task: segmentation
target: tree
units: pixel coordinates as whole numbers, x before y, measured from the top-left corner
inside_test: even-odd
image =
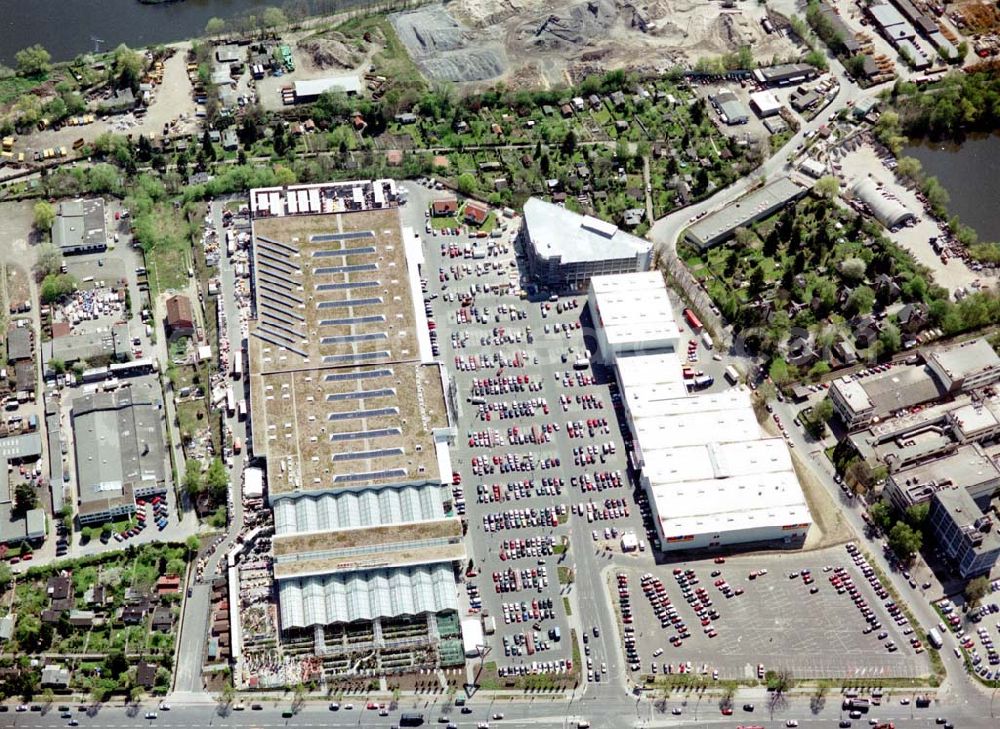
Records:
[[[561,146],[561,152],[563,156],[568,157],[572,156],[576,150],[577,140],[575,132],[571,129],[566,133]]]
[[[284,11],[279,8],[272,7],[265,8],[261,17],[261,24],[266,28],[273,28],[287,25],[288,21]]]
[[[814,188],[815,193],[824,199],[830,200],[834,199],[839,195],[840,189],[840,182],[835,176],[827,175],[822,177],[815,183]]]
[[[795,377],[794,367],[789,365],[783,358],[778,357],[773,360],[769,368],[769,375],[772,381],[779,387],[791,382]]]
[[[963,593],[966,600],[970,607],[975,607],[990,590],[990,583],[988,578],[984,576],[980,576],[969,581],[966,585]]]
[[[50,203],[43,200],[36,202],[33,209],[34,215],[34,228],[41,234],[48,235],[55,220],[56,214],[55,207]]]
[[[874,290],[867,286],[859,286],[852,291],[847,300],[846,306],[850,314],[866,314],[871,312],[875,302],[875,294]]]
[[[50,69],[51,55],[40,43],[18,51],[15,55],[17,71],[18,75],[29,77],[36,77],[43,76],[48,73]]]
[[[116,86],[123,89],[130,88],[137,92],[144,69],[144,63],[143,56],[121,43],[114,51],[112,70]]]
[[[818,420],[825,423],[830,421],[833,415],[833,404],[829,397],[826,397],[813,407],[812,414],[813,417]]]
[[[838,267],[841,274],[845,280],[855,283],[860,281],[864,278],[867,268],[867,264],[864,259],[857,257],[850,257],[842,260]]]
[[[890,527],[892,521],[891,508],[886,500],[880,500],[870,506],[868,511],[869,516],[874,524],[884,531]]]
[[[221,36],[226,30],[226,22],[222,18],[216,17],[212,17],[207,21],[205,28],[205,34],[211,36]]]
[[[905,563],[909,563],[922,546],[922,534],[914,529],[904,522],[898,520],[888,533],[888,543],[899,559]]]
[[[47,705],[51,705],[53,702],[55,697],[54,692],[51,688],[46,688],[42,693],[42,702]]]
[[[13,578],[13,574],[7,561],[0,561],[0,588],[4,588],[9,584],[10,584]]]
[[[61,271],[64,262],[62,252],[54,245],[50,243],[44,243],[39,247],[36,258],[35,270],[37,278],[43,280],[49,276],[58,275]]]
[[[17,505],[17,510],[22,513],[30,510],[36,508],[38,500],[36,488],[28,481],[19,481],[15,488],[15,497]]]
[[[199,538],[195,535],[190,535],[185,542],[186,549],[187,549],[189,554],[189,558],[197,553],[200,548],[200,542]]]
[[[225,498],[229,479],[224,465],[221,459],[215,458],[210,465],[205,475],[205,484],[210,493],[217,501]]]
[[[57,302],[68,296],[77,289],[77,281],[73,276],[66,274],[56,274],[46,276],[42,283],[40,291],[40,297],[42,302],[48,304]]]
[[[880,355],[891,355],[899,351],[902,346],[902,337],[899,328],[895,325],[890,323],[885,325],[878,339]]]
[[[186,468],[184,478],[184,488],[190,496],[197,496],[204,489],[204,485],[200,468],[194,461],[190,461]]]
[[[456,179],[456,186],[459,193],[466,196],[472,195],[476,188],[476,181],[474,176],[470,173],[463,173]]]
[[[923,503],[913,504],[906,509],[906,521],[912,528],[921,530],[925,527],[929,514],[930,506],[928,501]]]

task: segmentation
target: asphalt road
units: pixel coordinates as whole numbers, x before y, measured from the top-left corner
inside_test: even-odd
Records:
[[[715,698],[680,700],[664,702],[617,694],[571,702],[540,699],[534,702],[500,703],[473,702],[471,714],[460,714],[458,708],[449,705],[445,713],[440,706],[419,701],[415,706],[404,702],[387,717],[381,717],[358,702],[353,710],[329,711],[325,703],[304,704],[295,715],[282,716],[291,710],[289,701],[263,703],[262,711],[230,711],[224,714],[212,703],[188,705],[173,704],[170,711],[159,711],[156,720],[145,720],[145,711],[156,710],[156,704],[148,703],[130,712],[120,706],[105,706],[94,716],[72,711],[80,726],[106,729],[144,726],[162,729],[198,727],[381,727],[385,729],[398,724],[401,711],[424,714],[425,726],[434,726],[443,714],[464,729],[486,722],[494,729],[506,727],[574,727],[577,719],[586,718],[595,728],[672,727],[716,727],[757,726],[773,729],[784,727],[789,718],[798,721],[800,727],[833,727],[844,716],[836,696],[829,696],[823,706],[814,711],[808,698],[792,698],[772,712],[761,695],[736,696],[734,716],[722,716]],[[946,718],[960,729],[985,729],[996,725],[987,712],[938,708],[914,709],[912,703],[904,707],[894,699],[852,723],[854,729],[869,727],[869,716],[883,722],[892,721],[898,728],[931,729],[938,717]],[[4,714],[0,719],[2,726],[54,729],[68,724],[53,707],[47,714],[32,712]],[[741,708],[747,701],[754,702],[754,712],[746,712]],[[503,713],[504,720],[491,719],[495,712]]]

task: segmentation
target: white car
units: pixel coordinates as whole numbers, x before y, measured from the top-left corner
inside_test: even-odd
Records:
[[[154,711],[148,711],[145,715],[145,719],[150,720],[157,719],[157,713]]]
[[[798,721],[794,719],[790,719],[785,722],[786,727],[795,728],[793,727],[798,727]]]
[[[169,704],[165,702],[161,702],[158,707],[160,711],[170,711],[171,708]],[[241,704],[241,709],[242,707],[242,702],[240,702]]]

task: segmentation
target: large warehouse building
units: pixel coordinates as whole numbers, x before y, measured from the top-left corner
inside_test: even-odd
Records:
[[[252,191],[255,316],[250,325],[249,353],[254,455],[266,459],[268,498],[275,515],[274,574],[278,589],[280,627],[285,641],[310,642],[313,654],[333,660],[347,649],[341,636],[345,625],[371,622],[374,650],[392,650],[396,636],[407,635],[408,668],[459,664],[464,660],[457,610],[456,565],[465,558],[461,525],[452,508],[449,444],[454,435],[446,401],[446,373],[433,361],[423,306],[419,305],[421,252],[418,238],[400,226],[393,182],[378,180]]]
[[[588,296],[600,353],[606,363],[625,353],[646,350],[676,351],[680,335],[666,291],[662,274],[658,271],[639,273],[598,276],[591,279]]]
[[[78,492],[77,517],[82,526],[132,515],[136,510],[136,499],[165,494],[167,489],[165,439],[162,421],[161,391],[155,378],[134,378],[127,385],[110,392],[96,392],[78,397],[73,401],[71,414],[74,436]]]
[[[749,392],[742,388],[708,394],[688,394],[675,341],[664,333],[678,332],[662,276],[654,283],[647,274],[593,278],[591,282],[591,304],[597,338],[607,362],[614,365],[633,441],[632,462],[651,503],[661,550],[712,548],[755,543],[801,545],[812,521],[784,439],[766,436],[755,417]],[[609,311],[653,312],[649,340],[640,342],[643,330],[630,329]]]
[[[871,178],[865,177],[856,181],[852,188],[852,193],[870,209],[874,217],[887,229],[892,229],[902,225],[915,218],[914,214],[907,209],[900,201],[887,195]]]
[[[563,207],[530,197],[524,206],[523,224],[516,241],[528,259],[528,267],[533,278],[542,285],[558,289],[583,290],[592,276],[647,271],[652,267],[653,247],[651,242],[623,231],[612,224],[593,217],[578,214]]]
[[[780,177],[738,199],[720,210],[709,214],[689,227],[685,233],[685,240],[700,250],[705,250],[726,241],[734,235],[737,228],[746,227],[775,213],[786,205],[803,197],[808,191],[807,187],[788,177]]]

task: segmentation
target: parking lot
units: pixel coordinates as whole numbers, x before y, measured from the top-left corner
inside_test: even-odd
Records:
[[[629,568],[619,570],[627,579],[632,622],[637,644],[638,674],[686,672],[688,660],[694,673],[716,674],[719,679],[756,679],[761,664],[765,671],[785,670],[797,677],[869,678],[925,675],[929,670],[926,656],[917,653],[907,624],[898,625],[853,558],[842,546],[804,555],[729,557],[719,562],[713,559],[660,566],[653,569]],[[616,578],[609,584],[618,602],[620,580]],[[870,621],[861,611],[871,609]],[[851,584],[859,595],[852,600]],[[658,601],[659,613],[653,611]]]
[[[646,539],[627,474],[625,450],[610,395],[608,373],[574,365],[577,359],[585,359],[585,296],[569,297],[554,301],[521,299],[519,274],[512,242],[519,220],[506,219],[507,229],[499,238],[475,239],[476,259],[464,253],[469,237],[423,233],[428,302],[437,352],[456,382],[460,405],[458,442],[452,453],[457,485],[471,536],[470,551],[478,574],[465,580],[468,609],[496,618],[496,633],[488,639],[493,650],[490,658],[502,673],[528,670],[533,662],[556,662],[548,672],[558,674],[572,657],[571,628],[563,600],[580,558],[615,547],[626,530]],[[423,232],[425,202],[433,193],[421,189],[403,211],[405,223]],[[587,524],[586,540],[565,551],[571,535],[570,519]]]
[[[954,650],[959,657],[964,652],[975,673],[981,678],[988,681],[1000,681],[1000,652],[996,649],[1000,641],[1000,580],[993,580],[990,584],[990,591],[976,606],[963,613],[961,606],[948,599],[941,600],[936,604],[946,618],[937,626],[947,645],[948,627],[953,631],[956,645],[944,646],[944,650]]]

